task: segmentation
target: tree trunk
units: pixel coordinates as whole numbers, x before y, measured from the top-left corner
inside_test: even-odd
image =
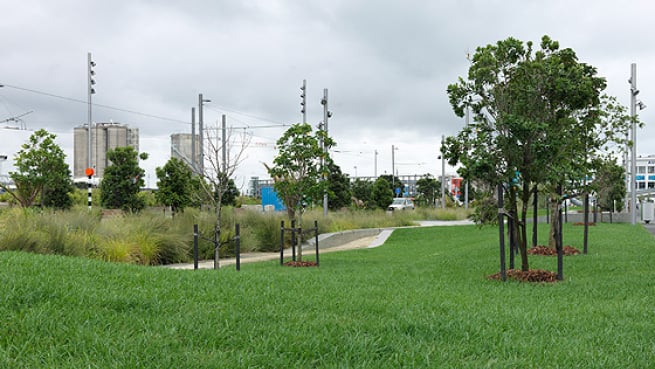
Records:
[[[518,244],[521,257],[521,265],[522,271],[529,271],[529,264],[527,250],[527,210],[529,205],[529,201],[533,191],[530,191],[529,184],[525,180],[522,187],[522,206],[520,215],[520,219],[521,220],[517,221],[518,225]]]
[[[302,210],[298,212],[298,223],[297,228],[299,231],[296,239],[298,244],[297,254],[299,263],[300,262],[302,262],[302,246],[303,242],[302,231],[302,218],[303,212]]]
[[[555,194],[550,194],[549,199],[549,205],[551,217],[550,216],[549,243],[549,248],[555,249],[557,244],[557,240],[559,236],[559,217],[557,216],[559,209],[560,205],[558,196]]]

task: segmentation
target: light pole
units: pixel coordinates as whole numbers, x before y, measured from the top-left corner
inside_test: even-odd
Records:
[[[631,213],[631,224],[636,225],[636,203],[637,199],[636,192],[637,188],[636,181],[636,137],[637,105],[641,111],[646,107],[641,101],[637,102],[637,96],[640,92],[637,88],[636,75],[636,63],[631,63],[631,76],[629,80],[630,85],[631,105],[631,115],[632,119],[631,130],[631,137],[632,141],[631,152],[631,158],[630,169],[631,173],[630,177],[631,181],[630,185],[631,197],[630,211]]]
[[[396,192],[395,183],[395,151],[399,149],[393,145],[392,146],[392,174],[391,172],[392,178],[392,186],[394,193],[394,197],[395,195],[395,190]]]
[[[87,167],[85,173],[88,178],[87,192],[88,198],[88,209],[91,210],[92,206],[92,176],[95,174],[92,166],[92,95],[96,93],[93,87],[95,84],[94,76],[96,72],[92,69],[97,65],[93,62],[90,51],[87,54],[88,80],[88,155]]]
[[[445,135],[442,135],[441,146],[441,156],[440,154],[442,167],[441,174],[441,205],[442,209],[445,209],[445,162],[444,153],[443,151],[445,139]]]
[[[357,178],[358,177],[357,172],[357,166],[354,166],[355,178]]]
[[[328,138],[328,121],[331,116],[332,118],[332,112],[328,110],[328,89],[324,88],[324,93],[323,97],[320,102],[323,106],[323,128],[325,132],[325,137]],[[325,190],[323,200],[323,206],[324,216],[327,216],[328,212],[328,194]],[[323,149],[327,156],[329,149],[325,142],[323,142]],[[303,80],[303,99],[305,99],[306,82],[307,81]],[[323,178],[324,182],[328,180],[327,175],[325,168],[321,168],[324,170]],[[303,101],[303,118],[305,118],[306,111],[306,107]],[[322,158],[322,166],[325,162]]]
[[[211,102],[211,99],[204,99],[201,92],[198,99],[198,105],[199,113],[198,111],[199,125],[199,169],[200,173],[204,175],[204,126],[203,107],[205,103]]]
[[[374,151],[374,178],[377,178],[377,159],[378,153],[377,149],[375,150]]]

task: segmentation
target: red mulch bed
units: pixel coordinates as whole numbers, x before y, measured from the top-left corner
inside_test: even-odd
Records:
[[[584,224],[584,222],[574,222],[573,225],[576,226],[583,226]],[[595,226],[597,225],[593,222],[587,222],[588,226]]]
[[[287,261],[289,262],[285,262],[283,265],[287,266],[296,267],[312,267],[317,266],[317,263],[313,261]]]
[[[530,255],[555,256],[558,254],[556,249],[541,245],[538,245],[527,250],[527,253]],[[563,255],[567,256],[580,254],[579,250],[569,245],[567,245],[562,248]]]
[[[552,283],[557,282],[557,273],[545,270],[538,270],[540,269],[526,271],[526,272],[519,270],[514,269],[510,269],[506,271],[506,275],[507,279],[519,281],[524,282],[535,282]],[[501,280],[500,272],[495,274],[488,276],[488,279],[495,280]]]

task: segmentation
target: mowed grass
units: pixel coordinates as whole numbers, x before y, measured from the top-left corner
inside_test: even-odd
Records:
[[[655,366],[655,239],[640,226],[604,224],[590,228],[589,254],[564,258],[564,282],[553,284],[502,283],[485,278],[498,270],[497,228],[443,227],[396,230],[386,244],[377,248],[323,254],[320,268],[281,268],[276,261],[243,265],[241,273],[232,269],[192,271],[108,263],[80,258],[0,252],[0,368],[17,368],[497,368],[649,368]],[[582,250],[582,228],[566,224],[564,242]],[[556,257],[531,257],[533,268],[556,270]],[[545,244],[546,228],[542,226],[540,241]]]

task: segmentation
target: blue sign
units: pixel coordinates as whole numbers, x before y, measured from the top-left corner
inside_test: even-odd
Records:
[[[396,188],[395,190],[395,194],[398,196],[400,193],[400,188]]]
[[[277,195],[273,187],[262,187],[261,191],[262,195],[262,206],[264,207],[267,205],[273,205],[276,212],[277,211],[281,211],[286,210],[286,208],[281,200]]]

